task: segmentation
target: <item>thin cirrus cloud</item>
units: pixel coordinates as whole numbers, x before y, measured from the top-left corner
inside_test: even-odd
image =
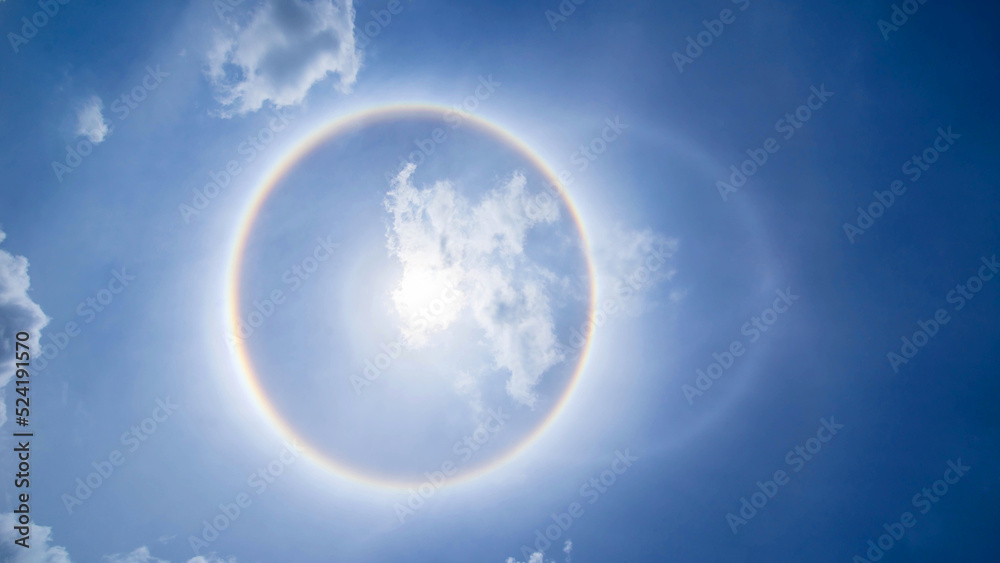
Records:
[[[627,314],[638,315],[646,311],[652,304],[652,287],[672,281],[677,272],[672,260],[680,247],[680,240],[648,229],[636,230],[624,228],[620,225],[614,225],[594,241],[593,250],[601,302],[610,299],[616,301],[620,309]],[[684,296],[683,290],[675,288],[669,294],[670,301],[678,301]]]
[[[32,337],[29,346],[36,351],[41,329],[48,323],[49,319],[28,294],[30,283],[28,272],[28,260],[23,256],[16,256],[0,248],[0,427],[6,422],[6,402],[3,388],[10,382],[15,372],[15,339],[18,332],[26,332]],[[0,230],[0,244],[7,236]]]
[[[557,342],[547,286],[556,276],[528,259],[523,250],[527,233],[536,225],[555,222],[559,217],[558,207],[532,207],[524,175],[515,172],[504,184],[488,192],[476,206],[459,196],[450,182],[440,181],[424,189],[414,187],[411,177],[417,167],[410,163],[395,178],[384,204],[391,217],[387,244],[390,254],[398,258],[403,268],[401,280],[392,294],[405,342],[412,348],[423,347],[432,335],[451,326],[463,311],[469,311],[490,347],[496,367],[510,372],[506,385],[507,394],[518,403],[531,407],[537,400],[535,389],[545,371],[565,359]],[[459,384],[467,395],[478,396],[466,373]],[[438,306],[430,315],[417,315],[436,301]]]
[[[110,128],[103,114],[104,103],[99,96],[92,96],[84,100],[77,112],[77,121],[75,135],[85,137],[93,143],[102,143],[110,132]]]
[[[332,75],[337,76],[336,88],[345,93],[351,90],[361,64],[360,55],[355,48],[353,0],[266,0],[251,16],[245,25],[234,25],[232,30],[219,33],[208,55],[208,77],[220,106],[218,116],[227,117],[258,111],[267,101],[279,108],[301,104],[311,87]]]

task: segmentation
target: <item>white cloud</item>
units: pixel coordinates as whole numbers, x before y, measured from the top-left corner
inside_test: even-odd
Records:
[[[52,528],[32,523],[30,530],[29,549],[13,543],[21,536],[13,527],[18,524],[14,513],[0,514],[0,558],[6,563],[70,563],[71,561],[65,548],[50,545]]]
[[[0,514],[0,559],[5,563],[72,563],[66,547],[50,545],[52,537],[52,528],[31,523],[29,549],[13,544],[20,536],[14,528],[16,521],[14,513]],[[153,557],[147,547],[141,547],[130,553],[105,556],[101,560],[106,563],[170,563],[169,561]],[[235,558],[223,559],[213,554],[208,556],[199,556],[189,560],[185,563],[237,563]]]
[[[354,9],[351,0],[266,0],[245,26],[236,26],[232,32],[218,35],[214,46],[208,54],[208,76],[223,109],[218,113],[224,117],[256,111],[268,101],[278,107],[301,104],[312,86],[333,74],[338,76],[337,89],[348,93],[355,81],[361,61],[355,46],[354,25]]]
[[[0,248],[0,427],[6,420],[6,402],[3,388],[10,382],[15,372],[15,351],[16,333],[23,331],[31,335],[30,348],[37,354],[38,348],[37,344],[41,329],[48,323],[49,319],[42,310],[28,295],[30,280],[28,274],[28,260],[22,256],[16,256]],[[7,236],[0,230],[0,244]]]
[[[77,112],[77,118],[76,135],[85,137],[94,143],[99,143],[103,141],[110,132],[110,128],[102,113],[104,106],[103,102],[99,96],[92,96],[83,102]]]
[[[546,563],[544,559],[544,552],[536,552],[531,555],[526,563]],[[562,551],[566,556],[565,562],[570,563],[573,543],[568,540],[565,543]],[[519,563],[512,557],[508,557],[505,563]],[[555,563],[554,559],[549,561],[548,563]]]
[[[103,559],[106,563],[170,563],[169,561],[160,559],[152,556],[148,548],[143,546],[128,554],[121,554],[108,556],[104,556]],[[186,563],[236,563],[236,558],[222,559],[213,554],[208,556],[198,556],[187,561]]]
[[[474,207],[464,200],[449,182],[438,182],[426,189],[417,189],[410,180],[416,166],[408,164],[395,179],[384,205],[392,216],[387,246],[403,267],[402,279],[392,295],[406,343],[414,349],[425,345],[433,334],[451,326],[466,309],[483,331],[497,367],[511,372],[506,384],[507,393],[517,402],[532,407],[537,398],[533,390],[546,370],[565,359],[558,346],[546,286],[552,275],[528,260],[524,252],[526,234],[537,224],[554,222],[559,218],[558,208],[552,205],[539,214],[530,202],[524,175],[516,173],[503,185],[491,191]],[[464,392],[475,394],[463,377]]]
[[[126,555],[122,554],[103,557],[104,561],[111,563],[170,563],[167,561],[152,557],[147,547],[140,547],[131,553]]]
[[[672,280],[677,272],[670,260],[679,248],[679,241],[648,229],[640,230],[628,230],[616,225],[597,239],[593,249],[599,286],[602,292],[599,301],[613,299],[619,302],[619,307],[628,314],[639,314],[647,308],[649,291],[655,285]],[[678,300],[683,294],[679,289],[670,293],[670,300]]]
[[[219,558],[213,554],[206,557],[204,556],[198,556],[188,561],[187,563],[236,563],[236,558],[231,558],[227,559]]]

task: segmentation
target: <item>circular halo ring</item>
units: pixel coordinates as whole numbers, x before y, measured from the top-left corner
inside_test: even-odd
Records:
[[[237,334],[240,320],[240,278],[247,241],[260,211],[283,177],[317,147],[343,133],[355,130],[362,126],[395,118],[418,117],[443,117],[454,110],[446,107],[428,104],[392,104],[365,109],[346,115],[336,117],[307,134],[268,170],[259,184],[252,190],[238,219],[226,266],[224,306],[226,327],[233,334]],[[406,481],[382,476],[355,467],[329,456],[309,445],[281,415],[268,398],[242,341],[235,337],[229,350],[238,373],[241,386],[256,407],[286,441],[296,443],[307,458],[342,479],[382,489],[404,490],[421,485],[423,481]],[[572,217],[583,247],[589,280],[589,300],[587,318],[592,318],[597,299],[597,287],[589,240],[579,214],[561,183],[548,165],[526,144],[498,125],[472,114],[463,113],[461,118],[487,134],[502,141],[532,163],[559,192]],[[591,324],[586,336],[586,341],[570,382],[548,414],[527,436],[491,461],[451,477],[445,486],[466,482],[489,473],[517,457],[549,428],[566,406],[578,385],[589,354],[594,330]]]

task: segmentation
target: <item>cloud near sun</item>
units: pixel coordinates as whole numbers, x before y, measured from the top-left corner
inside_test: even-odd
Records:
[[[384,205],[391,216],[387,245],[391,255],[398,258],[403,267],[402,276],[392,295],[405,342],[413,349],[425,346],[434,333],[446,330],[466,311],[470,312],[491,350],[496,368],[510,372],[505,391],[517,402],[533,408],[537,398],[535,388],[546,371],[565,359],[559,350],[547,287],[557,276],[529,259],[523,250],[527,234],[536,225],[559,220],[559,208],[554,205],[541,208],[530,202],[525,175],[516,172],[503,184],[485,194],[478,204],[473,205],[458,194],[450,181],[439,181],[421,190],[414,186],[411,178],[417,167],[409,163],[393,181]]]

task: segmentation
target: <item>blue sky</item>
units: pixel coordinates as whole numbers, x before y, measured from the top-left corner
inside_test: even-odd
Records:
[[[246,0],[242,2],[104,3],[0,2],[0,128],[6,132],[0,163],[0,382],[2,386],[0,556],[11,563],[68,562],[468,561],[506,563],[645,561],[994,561],[998,502],[997,321],[1000,302],[998,203],[995,8],[972,2],[716,2]],[[343,117],[399,103],[439,107],[435,112],[363,121],[316,146],[282,177],[252,227],[239,276],[241,319],[270,297],[275,311],[242,340],[270,403],[318,456],[295,444],[253,401],[242,381],[224,311],[233,241],[251,196],[310,134]],[[30,333],[30,550],[16,544],[18,500],[15,341],[21,331]],[[583,358],[574,333],[590,317],[595,325],[573,394],[555,412]],[[569,199],[547,198],[546,167],[561,178]],[[361,479],[330,469],[324,458],[358,469]],[[589,310],[589,284],[597,287],[597,307]],[[392,488],[374,477],[411,483]]]

